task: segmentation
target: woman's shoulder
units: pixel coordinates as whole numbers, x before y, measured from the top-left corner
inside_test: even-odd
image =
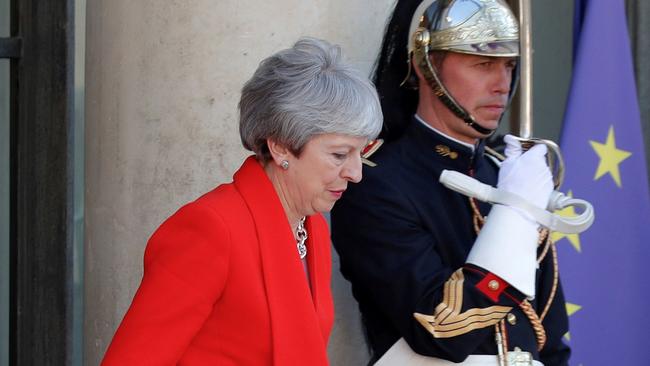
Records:
[[[233,208],[238,206],[245,205],[244,201],[232,182],[228,183],[224,183],[205,193],[192,202],[187,205],[192,205],[206,207],[218,212],[228,213]]]
[[[182,206],[165,220],[155,231],[152,235],[148,247],[154,242],[167,242],[194,243],[202,241],[196,240],[197,237],[204,239],[215,236],[221,236],[227,233],[227,225],[224,219],[224,215],[203,199],[199,198]]]
[[[196,199],[182,206],[166,220],[161,226],[159,230],[167,226],[198,229],[202,227],[203,231],[207,231],[224,234],[229,231],[232,226],[238,227],[245,222],[250,216],[250,211],[245,201],[233,183],[226,183],[218,186],[202,195]]]
[[[170,238],[183,238],[182,242],[198,242],[195,240],[186,240],[197,236],[203,238],[228,236],[230,230],[228,229],[230,218],[234,212],[240,211],[241,199],[237,198],[231,183],[229,184],[223,184],[204,194],[193,201],[187,203],[180,207],[163,222],[152,235],[150,242],[162,241],[155,239]]]

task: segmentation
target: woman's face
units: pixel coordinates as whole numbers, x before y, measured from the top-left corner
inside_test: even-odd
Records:
[[[359,182],[362,177],[361,151],[367,143],[367,138],[338,134],[323,134],[312,138],[304,147],[299,158],[289,153],[289,169],[285,172],[288,174],[286,198],[290,198],[289,206],[293,206],[299,217],[313,214],[317,212],[326,212],[331,210],[334,204],[345,192],[348,182]]]

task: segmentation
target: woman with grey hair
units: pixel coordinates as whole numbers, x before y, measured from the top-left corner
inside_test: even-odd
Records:
[[[254,152],[234,175],[232,183],[224,184],[183,207],[163,223],[149,240],[145,254],[142,282],[104,358],[103,365],[328,365],[326,347],[334,317],[330,285],[331,265],[329,231],[321,213],[329,211],[344,192],[349,182],[361,180],[361,152],[367,142],[379,133],[382,123],[381,109],[374,87],[342,60],[340,48],[321,40],[305,37],[288,49],[281,51],[262,61],[252,78],[244,85],[240,102],[240,134],[244,147]]]

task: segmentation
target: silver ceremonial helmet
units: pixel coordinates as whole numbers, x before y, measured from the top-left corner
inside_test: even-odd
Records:
[[[518,20],[507,5],[501,0],[425,0],[417,8],[412,19],[409,30],[410,37],[409,52],[413,52],[417,46],[427,47],[431,50],[440,50],[494,57],[519,57],[519,31]],[[417,33],[429,36],[428,42],[413,37]]]
[[[449,92],[441,81],[437,70],[432,64],[429,56],[431,51],[444,51],[492,57],[520,57],[520,45],[519,22],[504,0],[424,0],[416,9],[409,27],[408,56],[415,62],[435,94],[445,106],[468,125],[480,133],[488,136],[495,131],[479,125],[475,119]],[[536,143],[546,144],[549,149],[548,162],[553,173],[556,190],[562,184],[564,172],[564,164],[559,148],[553,141],[518,137],[525,149]],[[515,92],[518,81],[519,69],[514,68],[508,104]],[[410,76],[410,61],[409,64],[409,74],[406,78]]]

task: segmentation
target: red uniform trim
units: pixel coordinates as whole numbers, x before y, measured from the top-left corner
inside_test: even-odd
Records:
[[[507,282],[492,273],[487,273],[483,279],[478,283],[477,282],[476,288],[489,298],[496,303],[501,295],[509,285]]]

